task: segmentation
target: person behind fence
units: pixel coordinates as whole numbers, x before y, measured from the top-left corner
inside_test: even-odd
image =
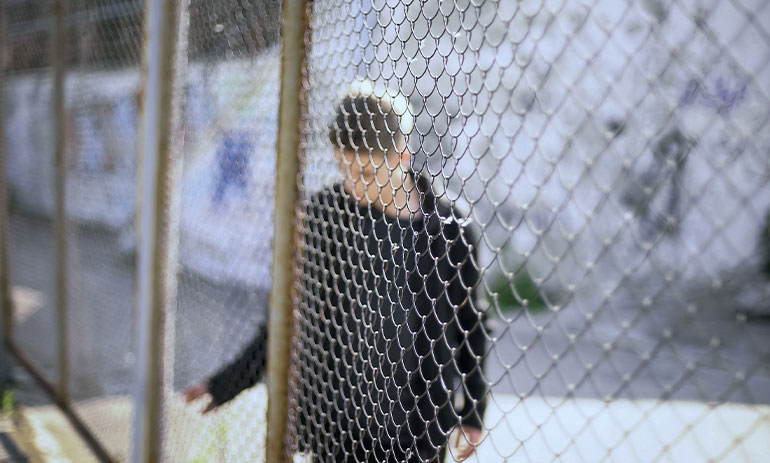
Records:
[[[475,255],[476,236],[458,211],[432,191],[428,178],[412,173],[404,136],[390,98],[378,98],[359,91],[342,98],[328,133],[345,180],[312,196],[304,210],[301,272],[299,286],[297,375],[291,423],[301,452],[312,453],[318,462],[438,462],[444,459],[452,430],[457,437],[455,459],[469,458],[481,441],[487,390],[482,359],[486,348],[485,315],[476,307],[475,292],[479,279]],[[185,391],[187,402],[210,395],[203,412],[212,411],[262,379],[265,372],[267,326],[261,325],[252,343],[231,363],[204,382]]]

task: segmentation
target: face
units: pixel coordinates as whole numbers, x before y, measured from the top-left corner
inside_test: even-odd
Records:
[[[355,180],[359,180],[365,183],[369,183],[373,181],[379,169],[385,168],[385,157],[384,153],[380,151],[366,152],[355,152],[351,150],[335,150],[335,154],[341,170],[345,177]]]
[[[372,150],[371,152],[364,150],[357,152],[350,150],[344,150],[337,148],[334,149],[336,159],[342,172],[345,177],[366,184],[372,183],[376,177],[381,180],[392,175],[394,171],[408,167],[409,155],[406,149],[406,144],[401,138],[397,143],[397,150],[390,150],[387,155],[383,152],[379,150]]]

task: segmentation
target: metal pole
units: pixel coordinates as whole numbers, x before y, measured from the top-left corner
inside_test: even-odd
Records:
[[[281,52],[281,81],[276,171],[272,279],[268,332],[267,388],[268,392],[266,445],[266,463],[277,463],[289,460],[286,444],[289,405],[288,398],[290,352],[293,326],[292,294],[296,243],[296,213],[298,194],[301,99],[302,93],[302,68],[305,56],[305,37],[307,18],[307,0],[285,0],[283,7],[283,40]]]
[[[136,300],[138,316],[137,361],[134,396],[135,404],[133,453],[133,462],[155,463],[162,460],[162,414],[164,386],[164,328],[165,318],[175,304],[178,233],[178,219],[175,215],[175,193],[181,168],[180,149],[181,78],[187,60],[179,58],[187,48],[179,46],[178,39],[187,35],[178,29],[188,24],[179,15],[187,9],[187,0],[147,0],[145,4],[143,62],[143,86],[141,152],[141,191]]]
[[[112,458],[108,452],[91,432],[84,422],[80,419],[69,403],[59,404],[59,408],[94,454],[101,463],[111,463],[117,461]],[[50,397],[56,397],[57,390],[55,385],[48,380],[43,372],[27,357],[25,353],[11,342],[6,344],[8,350],[15,359],[30,375],[37,383],[40,388]]]
[[[19,349],[15,345],[11,337],[13,322],[13,308],[9,275],[8,254],[8,220],[9,216],[5,144],[3,115],[4,111],[0,110],[0,295],[2,302],[3,341],[7,350],[49,396],[58,401],[61,410],[100,462],[109,463],[114,461],[107,451],[88,429],[70,406],[69,402],[63,400],[66,396],[66,366],[64,381],[60,375],[58,386],[51,382],[41,370]],[[4,108],[4,94],[3,81],[6,59],[7,42],[5,32],[5,2],[0,1],[0,108]],[[61,127],[57,122],[56,133],[58,147],[61,139]],[[63,98],[54,104],[59,109],[63,109]],[[57,23],[57,32],[61,30],[61,24]],[[61,346],[67,346],[66,337]],[[57,178],[60,172],[57,161]],[[62,18],[56,11],[57,18]],[[63,350],[58,353],[63,356]],[[62,94],[60,86],[59,94]],[[58,11],[59,6],[55,5]]]
[[[54,0],[54,15],[55,21],[51,59],[53,68],[53,98],[55,205],[54,218],[56,245],[56,297],[59,377],[58,378],[56,400],[61,404],[65,404],[69,399],[69,335],[67,309],[67,288],[68,284],[67,271],[67,247],[68,227],[66,211],[66,181],[67,171],[65,137],[65,108],[64,81],[66,69],[66,26],[64,21],[67,10],[66,0]]]
[[[6,153],[4,115],[5,109],[4,97],[5,93],[3,80],[5,73],[7,47],[5,2],[0,2],[0,296],[2,304],[2,330],[3,342],[5,346],[10,346],[12,341],[13,309],[8,260],[8,222],[9,216],[6,162]]]

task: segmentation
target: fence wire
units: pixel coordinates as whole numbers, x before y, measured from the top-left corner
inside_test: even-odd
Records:
[[[264,385],[255,385],[264,373],[266,351],[249,349],[256,332],[266,322],[270,275],[275,157],[279,91],[280,1],[220,2],[192,1],[190,5],[189,51],[190,61],[185,87],[185,133],[181,207],[180,277],[175,328],[173,382],[175,391],[187,391],[188,400],[210,390],[200,405],[185,406],[179,394],[172,395],[166,429],[172,457],[181,461],[211,461],[232,462],[264,460],[265,420],[267,397]],[[255,355],[239,361],[250,373],[234,377],[226,366],[244,350]],[[201,418],[198,412],[210,406],[217,410]],[[237,393],[249,386],[256,386],[233,401]]]
[[[655,2],[489,2],[455,1],[397,2],[374,0],[359,2],[313,1],[307,44],[307,116],[303,123],[304,153],[301,256],[297,265],[297,336],[294,341],[296,370],[291,445],[319,461],[437,461],[468,456],[467,442],[477,443],[472,461],[749,461],[768,436],[767,296],[770,289],[760,253],[768,238],[762,232],[770,203],[767,158],[770,11],[763,2],[699,1]]]
[[[573,462],[754,462],[770,452],[770,188],[770,4],[761,0],[592,1],[524,0],[517,2],[360,0],[307,2],[297,225],[289,426],[285,440],[294,461],[343,462]],[[175,305],[166,315],[162,446],[165,461],[236,462],[264,460],[268,297],[271,275],[274,199],[275,179],[280,80],[281,1],[190,0],[186,49],[189,63],[182,90],[184,135],[181,154],[179,278]],[[134,309],[137,201],[143,0],[68,0],[65,15],[66,256],[69,393],[74,411],[117,462],[130,460],[137,321]],[[54,2],[6,1],[2,90],[6,175],[10,198],[8,250],[14,307],[13,341],[52,384],[60,377],[56,291],[53,86]]]
[[[136,318],[132,303],[135,284],[135,255],[137,151],[140,75],[139,63],[143,10],[143,2],[135,0],[116,3],[85,0],[69,0],[67,16],[69,20],[67,44],[70,58],[66,72],[65,98],[66,193],[68,225],[68,252],[67,256],[70,390],[73,406],[93,434],[115,458],[124,461],[128,459],[134,406],[131,400],[135,363]]]
[[[112,454],[122,460],[127,458],[131,415],[130,387],[133,375],[133,310],[131,305],[133,286],[133,237],[139,73],[138,63],[142,15],[141,2],[100,2],[75,0],[64,2],[2,2],[8,31],[2,41],[8,58],[4,65],[4,139],[8,163],[7,180],[12,201],[10,219],[14,232],[8,245],[15,258],[11,260],[15,316],[13,339],[20,351],[57,391],[57,399],[71,407],[92,434]],[[57,54],[62,54],[63,112],[56,112],[53,61]],[[61,175],[64,194],[63,220],[57,220],[55,178]],[[57,124],[61,129],[65,163],[58,169],[55,161]],[[63,267],[57,269],[56,237],[63,236]],[[57,36],[57,14],[61,19],[64,44]],[[28,403],[39,404],[53,398],[30,397]],[[55,284],[62,275],[66,283],[60,295]],[[64,319],[56,313],[62,303]]]
[[[57,331],[55,255],[56,251],[53,222],[54,198],[53,137],[50,106],[53,82],[51,61],[52,29],[40,27],[40,21],[51,20],[52,2],[2,4],[5,23],[3,86],[3,99],[6,178],[9,201],[9,230],[8,243],[10,288],[15,308],[13,316],[12,340],[27,357],[33,363],[53,382],[57,381],[59,373],[58,352],[55,335]],[[40,341],[39,333],[47,333],[50,338]],[[42,401],[42,397],[29,397],[33,401]],[[20,386],[26,390],[27,383]]]

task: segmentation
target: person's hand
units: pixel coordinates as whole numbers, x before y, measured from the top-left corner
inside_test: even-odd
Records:
[[[482,430],[468,426],[461,426],[457,433],[457,439],[455,445],[458,451],[456,458],[456,461],[464,461],[473,455],[481,441],[482,437]]]
[[[208,399],[208,403],[200,413],[205,414],[210,412],[217,408],[217,405],[211,397],[208,386],[204,381],[189,388],[184,392],[184,397],[187,404],[191,403],[202,397],[206,396]]]

